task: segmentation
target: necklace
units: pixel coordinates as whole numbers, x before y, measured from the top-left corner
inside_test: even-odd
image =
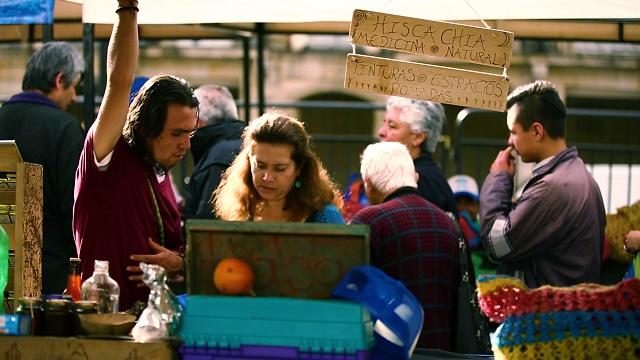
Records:
[[[156,217],[156,221],[158,226],[158,231],[159,235],[160,245],[165,246],[164,229],[163,223],[158,204],[150,179],[147,176],[147,180],[149,187],[149,188],[151,195]]]
[[[165,176],[166,172],[166,171],[163,167],[156,163],[153,166],[153,170],[156,176],[161,177],[161,176]]]

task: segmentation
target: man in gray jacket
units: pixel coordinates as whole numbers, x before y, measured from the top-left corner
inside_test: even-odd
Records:
[[[574,147],[567,147],[565,140],[565,107],[553,85],[545,81],[537,81],[516,89],[507,99],[507,122],[510,132],[507,148],[498,154],[482,187],[480,198],[480,210],[482,233],[488,254],[501,263],[497,273],[517,276],[529,287],[538,287],[543,285],[566,286],[584,282],[599,282],[604,238],[605,212],[601,194],[597,184]],[[525,186],[522,194],[515,204],[511,202],[515,164],[511,153],[515,149],[524,162],[536,162],[532,176]]]

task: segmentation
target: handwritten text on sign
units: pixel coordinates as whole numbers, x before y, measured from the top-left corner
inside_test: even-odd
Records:
[[[347,59],[344,88],[372,92],[385,95],[406,97],[477,108],[499,111],[505,111],[508,88],[508,81],[505,77],[497,75],[466,70],[461,70],[438,66],[353,54],[348,54]]]
[[[455,60],[505,68],[509,67],[512,55],[513,33],[505,31],[488,29],[451,23],[419,19],[388,14],[355,9],[353,15],[350,31],[351,43],[411,53],[449,58]]]

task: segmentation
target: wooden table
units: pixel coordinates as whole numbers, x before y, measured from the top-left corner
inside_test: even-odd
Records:
[[[171,360],[178,358],[176,351],[169,342],[137,343],[130,340],[97,339],[93,338],[62,337],[0,336],[0,356],[7,360],[37,360],[48,359],[91,360],[96,359],[139,360],[148,359]]]

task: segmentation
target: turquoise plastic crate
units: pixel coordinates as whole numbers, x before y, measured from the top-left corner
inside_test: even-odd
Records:
[[[374,343],[373,326],[369,312],[359,304],[340,300],[314,300],[287,298],[258,298],[200,295],[192,295],[187,298],[186,311],[182,318],[180,334],[185,346],[209,348],[225,348],[236,349],[243,345],[285,346],[295,348],[303,352],[341,354],[352,354],[359,351],[371,349]]]

